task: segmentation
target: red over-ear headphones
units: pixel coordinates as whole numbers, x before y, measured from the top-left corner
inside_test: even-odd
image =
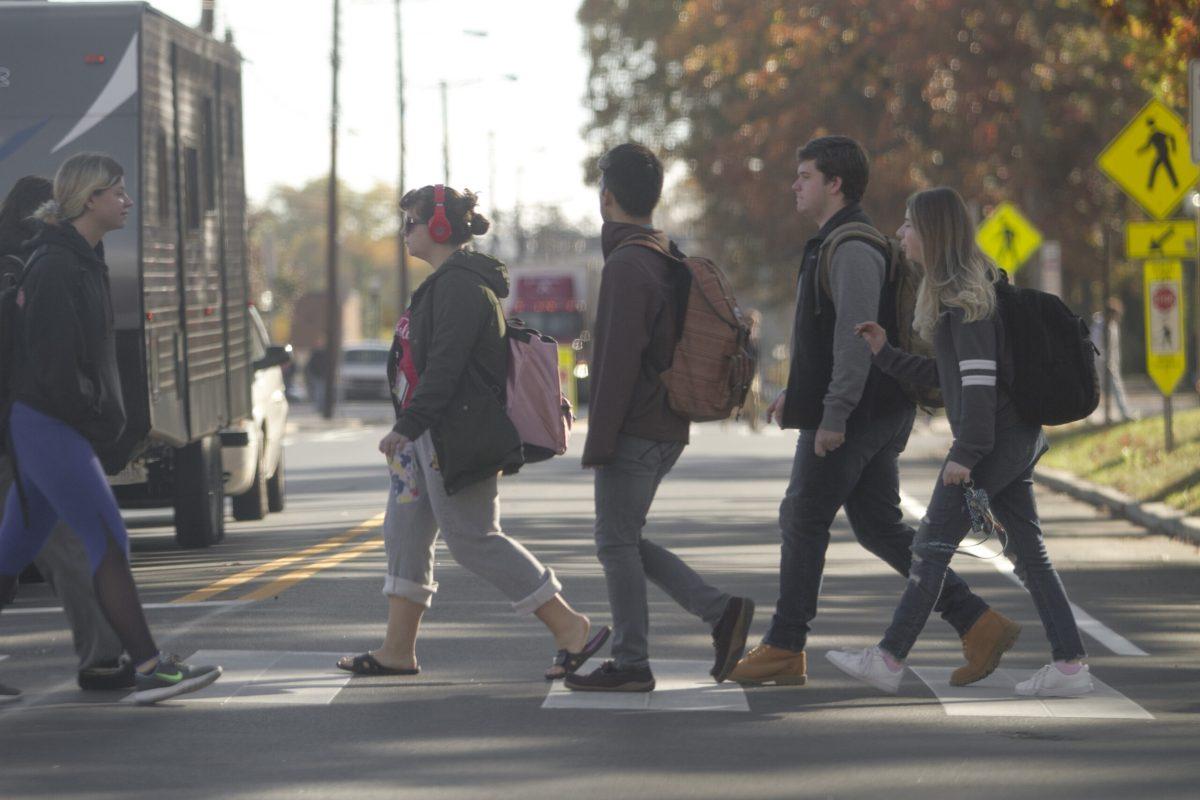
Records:
[[[445,187],[441,184],[434,186],[434,213],[427,223],[428,232],[433,241],[440,244],[448,241],[452,235],[452,226],[446,215],[445,206]]]

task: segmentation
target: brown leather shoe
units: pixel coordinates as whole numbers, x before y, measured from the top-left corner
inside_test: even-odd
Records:
[[[967,685],[981,680],[991,674],[997,667],[1003,654],[1015,644],[1021,629],[1020,625],[989,608],[962,638],[964,656],[968,663],[955,670],[950,679],[950,684],[956,686]]]
[[[795,652],[763,643],[754,647],[739,661],[727,678],[744,685],[803,685],[807,682],[806,667],[806,655],[804,651]]]

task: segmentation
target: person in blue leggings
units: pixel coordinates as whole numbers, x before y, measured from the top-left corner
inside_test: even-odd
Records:
[[[0,608],[11,600],[19,574],[38,555],[60,518],[81,538],[88,553],[97,598],[107,619],[136,665],[134,698],[137,703],[151,703],[209,685],[222,674],[219,666],[194,666],[159,651],[148,628],[129,564],[128,535],[96,451],[117,441],[125,426],[125,415],[117,366],[108,270],[103,257],[103,235],[123,227],[133,202],[125,190],[122,167],[106,155],[84,153],[71,157],[57,170],[53,199],[36,213],[44,223],[16,296],[11,351],[1,354],[10,372],[5,400],[4,439],[15,475],[0,525]]]

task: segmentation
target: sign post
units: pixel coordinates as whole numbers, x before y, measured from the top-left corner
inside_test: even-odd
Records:
[[[1005,202],[997,206],[992,213],[978,228],[976,240],[981,250],[1012,277],[1041,246],[1043,238],[1041,232],[1011,203]]]
[[[1168,452],[1174,450],[1171,397],[1186,370],[1186,341],[1182,268],[1180,260],[1146,260],[1144,267],[1145,325],[1147,352],[1147,372],[1164,396],[1164,413],[1166,448]]]
[[[1192,162],[1200,163],[1200,59],[1189,60],[1188,71],[1188,86],[1190,129],[1190,145]]]

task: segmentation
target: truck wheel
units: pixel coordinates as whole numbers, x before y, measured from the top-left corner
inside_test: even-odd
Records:
[[[224,539],[224,479],[221,461],[219,437],[213,435],[192,443],[176,451],[175,468],[175,514],[176,540],[182,548],[205,548]]]
[[[266,482],[267,488],[268,508],[270,512],[282,512],[285,507],[286,482],[283,451],[281,451],[279,461],[275,472]]]
[[[234,518],[239,521],[260,520],[264,518],[268,511],[268,493],[267,480],[263,473],[262,456],[261,452],[251,487],[244,494],[232,497],[232,509]]]

